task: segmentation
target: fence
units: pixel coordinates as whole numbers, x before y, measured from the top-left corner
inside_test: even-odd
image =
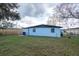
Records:
[[[0,35],[21,35],[22,29],[18,29],[14,28],[15,29],[0,29]]]

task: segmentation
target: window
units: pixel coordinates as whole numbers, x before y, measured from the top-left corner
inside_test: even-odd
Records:
[[[36,30],[37,29],[33,28],[33,32],[36,32]]]
[[[26,35],[26,32],[21,33],[24,35]]]
[[[54,32],[54,28],[51,28],[51,32],[53,33]]]

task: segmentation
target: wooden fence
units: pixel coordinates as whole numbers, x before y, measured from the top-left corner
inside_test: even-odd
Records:
[[[15,29],[0,29],[0,35],[21,35],[22,29],[18,29],[14,28]]]

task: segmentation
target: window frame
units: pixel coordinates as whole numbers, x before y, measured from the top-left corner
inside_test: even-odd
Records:
[[[36,28],[33,28],[33,32],[36,32]]]

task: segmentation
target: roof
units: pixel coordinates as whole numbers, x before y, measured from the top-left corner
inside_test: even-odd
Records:
[[[47,27],[53,27],[57,28],[61,28],[63,27],[52,25],[48,25],[43,24],[39,25],[27,27],[24,29],[28,28],[32,28],[39,27],[44,27],[42,28]]]
[[[77,28],[73,28],[63,29],[66,30],[77,29],[79,29],[79,27],[75,27]]]

